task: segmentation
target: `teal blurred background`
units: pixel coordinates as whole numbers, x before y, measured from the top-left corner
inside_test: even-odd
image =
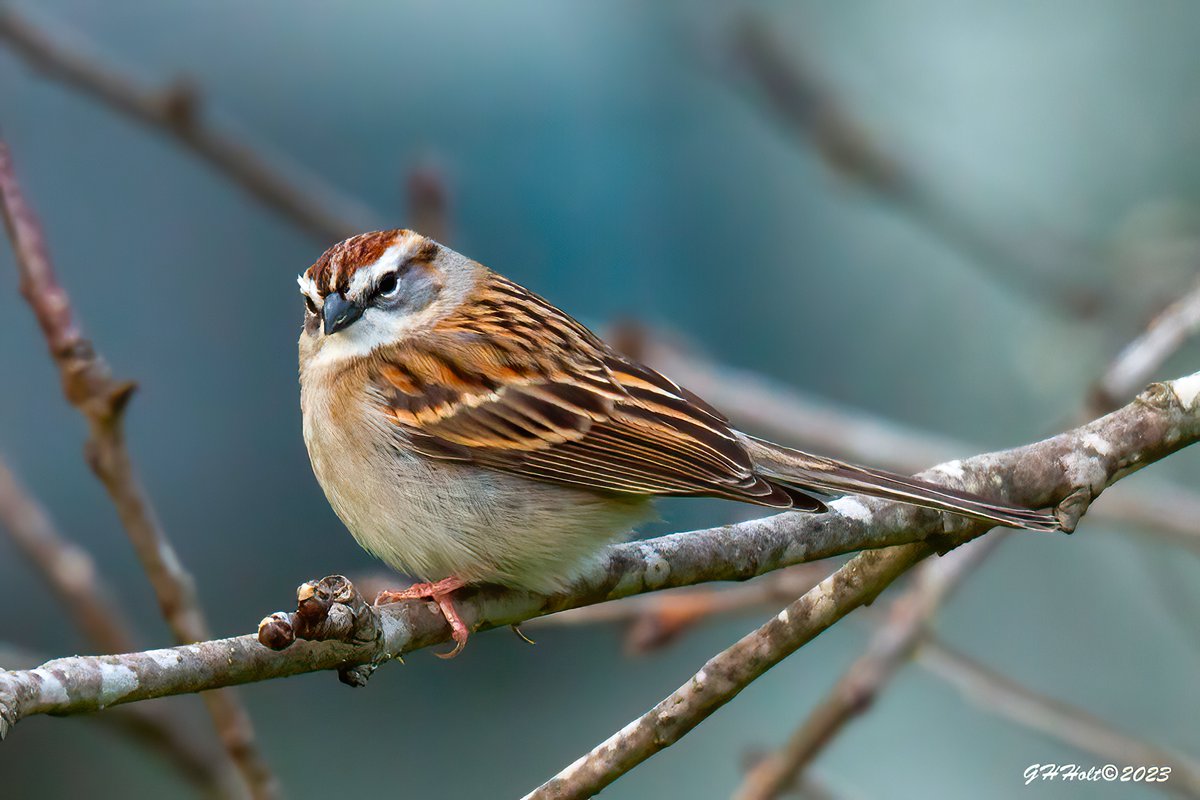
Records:
[[[761,372],[832,401],[990,448],[1026,442],[1068,422],[1109,358],[1200,265],[1200,5],[1178,2],[876,0],[853,3],[405,2],[45,0],[17,5],[65,39],[153,86],[184,73],[200,87],[211,118],[366,202],[389,227],[412,224],[403,186],[410,171],[434,165],[450,189],[452,245],[544,295],[596,328],[629,318],[678,333],[718,360]],[[308,577],[376,571],[330,511],[312,476],[300,437],[295,345],[303,309],[293,280],[329,245],[292,226],[175,144],[42,77],[0,48],[0,123],[81,320],[117,373],[141,385],[127,420],[133,452],[219,636],[248,632]],[[265,751],[291,796],[517,797],[672,691],[712,654],[767,617],[769,610],[710,623],[668,649],[637,659],[624,656],[616,627],[543,628],[533,649],[504,632],[479,635],[453,663],[422,653],[380,671],[365,690],[349,690],[326,673],[242,688]],[[942,637],[1037,690],[1084,707],[1130,734],[1200,754],[1196,554],[1090,522],[1074,537],[1022,537],[1005,546],[937,621]],[[981,712],[915,665],[817,763],[822,781],[851,797],[1135,797],[1128,786],[1021,785],[1028,764],[1095,760]],[[171,641],[108,500],[80,458],[83,424],[65,403],[33,318],[18,296],[10,251],[0,247],[0,450],[68,533],[91,551],[152,646]],[[880,146],[911,167],[941,203],[1019,250],[1071,254],[1038,260],[1045,274],[959,244],[910,210],[833,171],[759,90],[735,43],[746,14],[754,14],[786,54],[814,69]],[[785,662],[681,742],[613,785],[605,798],[726,797],[738,783],[747,754],[779,744],[862,648],[870,627],[851,618]],[[0,748],[4,796],[188,796],[189,789],[158,761],[84,719],[24,721]],[[41,582],[0,536],[0,640],[56,656],[87,649]],[[748,518],[755,510],[726,503],[667,503],[655,533]],[[1200,467],[1195,453],[1184,453],[1130,481],[1195,483]],[[1067,286],[1100,298],[1084,315],[1041,286]],[[1194,371],[1200,348],[1184,348],[1162,374]],[[201,731],[209,724],[195,700],[179,703]]]

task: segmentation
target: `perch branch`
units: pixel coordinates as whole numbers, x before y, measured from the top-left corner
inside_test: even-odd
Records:
[[[243,795],[238,777],[232,770],[223,769],[224,764],[216,752],[209,752],[191,737],[164,708],[151,704],[137,704],[114,709],[108,714],[84,715],[80,719],[102,726],[123,736],[136,746],[160,755],[206,797],[239,797]],[[33,668],[43,660],[30,651],[0,641],[0,669],[12,670]]]
[[[66,46],[9,7],[0,9],[0,39],[32,68],[122,114],[149,129],[167,136],[211,165],[259,201],[326,244],[366,230],[382,227],[361,204],[344,196],[295,163],[288,163],[275,153],[268,157],[231,133],[213,126],[205,117],[201,94],[192,83],[180,79],[161,89],[146,88],[101,61],[81,54],[77,48]]]
[[[1167,766],[1173,770],[1167,782],[1148,784],[1155,788],[1193,798],[1200,797],[1200,762],[1168,749],[1143,742],[1118,731],[1089,713],[1033,691],[978,662],[934,640],[926,639],[915,654],[918,662],[958,690],[968,700],[997,715],[1056,740],[1062,741],[1105,762],[1117,764]]]
[[[788,444],[910,474],[975,451],[969,444],[911,428],[862,412],[836,407],[754,372],[716,363],[668,342],[665,336],[630,324],[616,329],[613,339],[626,351],[667,374],[730,415],[740,427]],[[1090,511],[1094,518],[1125,523],[1177,545],[1200,550],[1200,495],[1178,486],[1162,483],[1135,487],[1118,486],[1106,495],[1106,500]],[[1132,396],[1135,391],[1129,391],[1122,400]]]
[[[208,640],[210,634],[197,600],[193,581],[164,532],[148,495],[138,477],[123,437],[123,413],[135,386],[130,382],[114,380],[108,366],[76,324],[66,291],[57,280],[40,225],[24,199],[7,146],[0,141],[0,204],[20,279],[20,291],[35,314],[60,374],[64,396],[88,422],[89,437],[85,447],[85,459],[107,490],[154,591],[163,616],[180,643]],[[203,696],[222,742],[256,797],[273,797],[277,792],[277,782],[255,746],[250,718],[232,692],[215,692]]]
[[[777,617],[771,626],[783,626],[790,644],[803,634],[810,638],[938,546],[981,533],[983,528],[919,508],[852,496],[831,503],[830,512],[820,515],[785,513],[758,520],[616,546],[560,594],[540,595],[486,586],[465,592],[459,607],[465,620],[475,631],[512,624],[542,615],[651,591],[711,581],[743,580],[788,566],[868,548],[893,548],[862,553],[808,594],[786,624]],[[375,609],[341,587],[343,579],[323,581],[321,593],[306,584],[297,613],[270,616],[262,626],[263,639],[282,650],[266,648],[252,635],[131,654],[62,658],[31,670],[0,673],[0,733],[32,714],[74,714],[155,697],[200,691],[320,670],[341,669],[345,679],[360,683],[371,667],[398,655],[449,640],[449,629],[440,613],[427,602],[406,602]],[[944,464],[926,472],[924,477],[1029,507],[1056,507],[1067,528],[1107,484],[1200,439],[1200,373],[1171,382],[1152,385],[1134,402],[1092,423],[1031,445]],[[685,699],[677,708],[675,736],[661,740],[660,749],[700,720],[693,715],[698,707]],[[313,603],[326,608],[327,625],[294,624]],[[625,742],[644,735],[655,726],[652,717],[629,727]],[[705,712],[711,712],[732,694],[710,695],[721,684],[709,682]],[[603,774],[593,768],[607,751],[602,748],[577,774]],[[621,771],[652,754],[642,749]],[[298,627],[321,638],[311,640],[295,636]]]
[[[871,602],[895,578],[934,552],[933,540],[945,549],[975,538],[988,529],[975,521],[930,540],[861,553],[770,621],[709,661],[694,677],[643,716],[629,724],[527,796],[527,800],[560,800],[590,797],[636,766],[675,742],[767,670],[858,606]],[[1199,373],[1169,383],[1152,385],[1129,406],[1074,431],[1018,450],[947,463],[923,473],[922,477],[937,482],[952,478],[967,490],[998,492],[1017,505],[1040,507],[1055,504],[1067,531],[1096,496],[1110,483],[1200,437]],[[893,505],[848,497],[833,504],[841,514],[859,509],[874,529],[900,510]],[[1053,443],[1064,445],[1070,440],[1081,446],[1050,453],[1039,449]],[[1057,484],[1058,491],[1044,493],[1033,489]],[[1009,459],[1019,478],[1001,466]]]

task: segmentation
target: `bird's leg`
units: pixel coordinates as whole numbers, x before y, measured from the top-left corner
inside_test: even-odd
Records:
[[[386,590],[379,592],[375,600],[375,606],[416,599],[431,599],[437,603],[452,632],[452,637],[457,644],[449,653],[436,653],[438,657],[448,659],[457,656],[465,646],[470,633],[469,629],[458,613],[451,596],[453,592],[464,587],[466,583],[453,576],[431,583],[417,583],[404,590],[396,591]]]

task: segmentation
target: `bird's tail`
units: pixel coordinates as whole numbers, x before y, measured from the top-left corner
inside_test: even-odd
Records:
[[[829,494],[859,494],[957,514],[1010,527],[1041,531],[1061,531],[1060,522],[1050,514],[995,503],[980,496],[880,470],[857,466],[787,448],[744,435],[743,442],[754,459],[758,472],[771,480],[800,489],[807,488]]]

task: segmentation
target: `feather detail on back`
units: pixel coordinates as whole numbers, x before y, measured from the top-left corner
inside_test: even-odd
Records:
[[[427,332],[377,350],[370,359],[371,381],[384,409],[412,448],[432,458],[467,462],[536,479],[611,492],[644,495],[700,495],[729,498],[773,507],[824,510],[821,501],[755,473],[753,460],[723,415],[654,370],[626,360],[576,321],[541,298],[494,273],[487,273],[469,300]]]

